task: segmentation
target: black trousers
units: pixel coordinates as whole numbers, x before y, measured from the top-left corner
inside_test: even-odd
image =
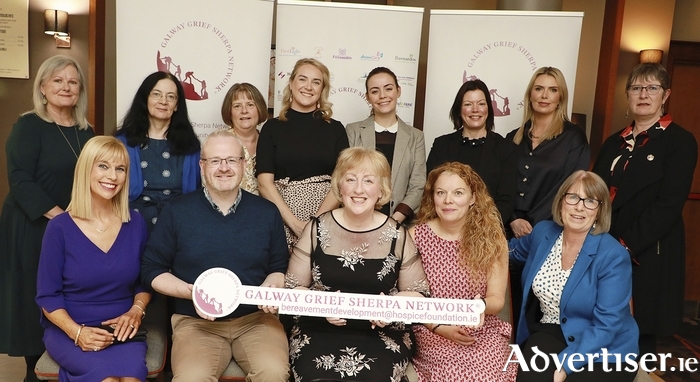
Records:
[[[556,368],[556,366],[550,356],[547,370],[539,372],[533,371],[530,365],[530,361],[535,354],[532,348],[536,346],[539,351],[548,355],[551,353],[557,354],[567,347],[560,325],[550,324],[536,324],[531,326],[531,335],[521,348],[524,359],[527,363],[530,370],[526,372],[520,367],[518,371],[517,382],[551,382]],[[612,371],[607,371],[603,370],[603,363],[599,362],[594,363],[593,370],[589,371],[586,364],[583,371],[570,373],[566,378],[566,382],[632,382],[636,376],[636,372],[614,371],[615,367],[613,357],[609,357],[608,369],[612,369]],[[545,362],[541,357],[537,357],[535,363],[539,371],[545,366]],[[628,366],[623,359],[621,365],[623,370]]]

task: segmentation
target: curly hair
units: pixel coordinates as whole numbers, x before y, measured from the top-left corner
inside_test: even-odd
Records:
[[[507,257],[503,255],[509,251],[500,215],[491,196],[490,196],[485,184],[478,174],[468,165],[457,162],[447,162],[437,167],[429,173],[416,220],[416,224],[424,223],[439,218],[436,210],[434,201],[435,183],[442,174],[447,173],[454,174],[460,177],[471,191],[475,201],[467,212],[460,237],[460,264],[471,271],[482,271],[487,272],[499,261],[506,261]]]

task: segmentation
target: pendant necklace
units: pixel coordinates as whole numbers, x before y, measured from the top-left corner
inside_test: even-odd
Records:
[[[101,229],[96,227],[94,228],[101,234],[103,234],[109,227],[109,223],[108,225]]]
[[[55,122],[54,122],[57,128],[61,134],[62,135],[77,159],[78,158],[78,154],[72,145],[69,141],[59,125]],[[82,151],[81,150],[77,129],[78,128],[74,125],[75,132],[77,145],[78,145],[78,152]],[[101,233],[105,231],[100,232]]]

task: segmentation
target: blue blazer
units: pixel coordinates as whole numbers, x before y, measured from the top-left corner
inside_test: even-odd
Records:
[[[126,138],[124,134],[119,134],[115,137],[123,142],[127,150],[130,161],[129,192],[129,202],[133,201],[139,197],[143,191],[143,177],[140,162],[140,146],[133,147],[128,145]],[[190,154],[185,155],[182,177],[182,194],[192,192],[201,186],[201,172],[199,167],[200,151]]]
[[[625,367],[625,357],[628,353],[638,354],[638,343],[639,331],[635,321],[631,314],[629,304],[632,292],[632,273],[630,256],[627,251],[620,243],[607,233],[595,235],[589,233],[585,241],[568,280],[563,289],[560,305],[560,316],[561,328],[568,345],[559,355],[560,361],[572,353],[587,354],[600,354],[602,348],[606,348],[609,354],[621,353],[621,363]],[[509,242],[511,260],[525,263],[522,277],[523,297],[517,329],[516,344],[523,345],[530,335],[526,313],[529,299],[537,298],[531,293],[533,279],[542,266],[563,228],[551,220],[546,220],[537,224],[530,235]],[[576,369],[586,366],[587,360],[572,363]],[[571,373],[567,359],[564,366],[567,374]],[[609,364],[614,367],[615,357],[608,357]],[[600,357],[595,362],[603,362]]]

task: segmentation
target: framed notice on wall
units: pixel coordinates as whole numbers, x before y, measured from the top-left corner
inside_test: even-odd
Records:
[[[28,29],[28,0],[3,0],[0,4],[0,77],[28,79],[29,75]]]

